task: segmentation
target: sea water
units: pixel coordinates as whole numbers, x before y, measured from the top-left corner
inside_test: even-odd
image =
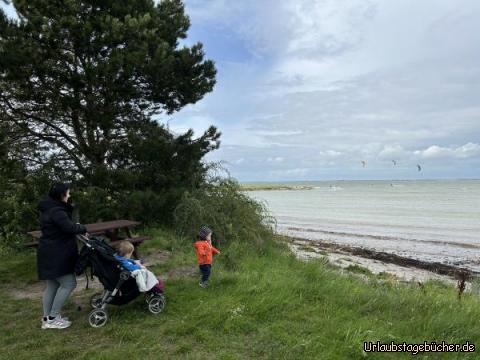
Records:
[[[311,190],[284,190],[252,191],[247,193],[257,200],[264,201],[271,214],[277,219],[277,232],[289,236],[324,241],[382,251],[416,259],[466,267],[480,272],[480,180],[457,180],[455,181],[348,181],[289,183],[284,185],[295,185],[310,186]]]

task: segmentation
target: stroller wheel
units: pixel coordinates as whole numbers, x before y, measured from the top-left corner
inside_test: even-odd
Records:
[[[102,309],[95,309],[90,312],[89,317],[89,324],[93,327],[101,327],[105,325],[108,319],[108,317],[106,311]]]
[[[151,297],[148,302],[148,308],[150,312],[154,314],[158,314],[163,311],[164,308],[166,303],[166,299],[164,295],[163,294],[159,294]]]
[[[96,293],[94,294],[93,294],[90,300],[90,304],[93,309],[96,309],[101,307],[102,297],[103,299],[103,294],[101,293]]]

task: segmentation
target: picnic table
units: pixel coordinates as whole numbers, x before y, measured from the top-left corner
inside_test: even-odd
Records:
[[[115,221],[100,222],[88,224],[85,224],[88,233],[92,235],[103,235],[110,239],[110,244],[114,245],[117,242],[123,240],[128,240],[135,246],[134,256],[137,257],[137,247],[146,240],[151,238],[147,236],[132,236],[131,229],[141,224],[140,222],[129,220],[113,220]],[[25,245],[32,247],[38,245],[38,241],[41,236],[41,230],[36,230],[27,233],[35,239]],[[121,235],[120,232],[125,232],[125,236]]]

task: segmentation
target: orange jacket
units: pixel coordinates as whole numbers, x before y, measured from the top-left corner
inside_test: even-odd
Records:
[[[196,250],[198,263],[199,265],[212,264],[213,257],[213,253],[220,254],[220,251],[214,247],[205,240],[199,240],[194,243],[194,246]]]

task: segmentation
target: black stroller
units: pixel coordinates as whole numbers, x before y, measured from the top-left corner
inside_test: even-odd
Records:
[[[113,255],[117,252],[100,237],[87,237],[82,235],[78,235],[78,239],[85,245],[81,249],[79,258],[75,270],[77,275],[84,273],[89,266],[91,270],[91,276],[96,276],[102,284],[104,288],[103,293],[97,293],[92,296],[90,302],[93,309],[90,313],[88,317],[89,322],[92,327],[103,327],[109,319],[106,310],[106,304],[121,305],[126,304],[138,297],[140,294],[135,280],[131,275],[130,271],[126,270]],[[151,313],[158,314],[163,311],[166,303],[164,292],[145,292],[145,300]]]

